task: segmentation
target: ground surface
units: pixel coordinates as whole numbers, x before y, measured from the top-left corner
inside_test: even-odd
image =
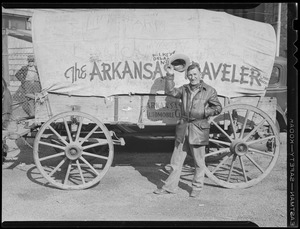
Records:
[[[73,191],[60,190],[48,185],[46,181],[39,173],[34,163],[31,148],[20,139],[16,142],[21,151],[10,161],[6,163],[2,169],[2,222],[13,221],[162,221],[185,221],[189,226],[188,221],[250,221],[261,227],[285,227],[287,223],[287,215],[286,146],[285,135],[281,135],[283,139],[280,148],[280,156],[275,166],[269,175],[256,185],[246,189],[227,189],[220,187],[207,178],[205,187],[199,199],[193,199],[188,196],[191,189],[190,183],[193,176],[183,177],[178,194],[159,196],[152,193],[158,187],[162,185],[162,181],[168,177],[161,169],[164,165],[169,163],[173,146],[173,141],[128,141],[126,147],[117,147],[112,165],[107,173],[98,185],[90,189]],[[29,143],[34,142],[29,139]]]

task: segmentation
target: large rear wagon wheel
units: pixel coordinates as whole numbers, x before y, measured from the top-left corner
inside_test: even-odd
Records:
[[[274,166],[278,158],[280,144],[278,131],[274,123],[266,113],[254,106],[242,104],[235,104],[227,106],[223,109],[222,113],[217,116],[211,118],[209,121],[211,125],[209,152],[205,155],[206,159],[206,173],[208,177],[221,186],[228,188],[246,188],[255,185],[267,176]]]
[[[110,167],[112,163],[114,152],[113,142],[110,133],[104,124],[97,119],[88,114],[75,111],[60,113],[43,124],[35,138],[33,151],[35,163],[41,174],[53,185],[62,189],[86,189],[98,183],[106,173]]]

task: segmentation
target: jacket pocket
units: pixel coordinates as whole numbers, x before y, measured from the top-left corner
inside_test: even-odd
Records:
[[[194,125],[198,127],[198,128],[202,130],[207,129],[211,128],[210,127],[210,123],[205,119],[201,120],[197,120],[193,122]]]
[[[203,119],[205,120],[198,120],[194,122],[190,123],[189,134],[189,140],[191,144],[196,144],[207,145],[209,141],[209,137],[210,125],[207,120]]]

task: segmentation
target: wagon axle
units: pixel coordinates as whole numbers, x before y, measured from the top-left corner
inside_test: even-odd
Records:
[[[230,147],[230,151],[235,154],[241,156],[242,156],[246,154],[247,154],[248,150],[248,145],[243,141],[241,140],[237,140],[233,142],[232,143]]]
[[[70,145],[66,147],[65,151],[67,158],[69,158],[71,160],[75,160],[79,158],[82,154],[82,148],[76,145],[72,144],[70,144]]]

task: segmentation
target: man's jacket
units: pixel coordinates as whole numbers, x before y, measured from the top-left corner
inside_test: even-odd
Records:
[[[28,67],[29,69],[28,65],[21,67],[21,69],[17,71],[17,74],[16,72],[15,76],[22,84],[25,82],[28,71]],[[34,65],[36,71],[38,74],[37,66]]]
[[[174,76],[167,74],[165,82],[165,93],[176,98],[181,98],[181,118],[179,122],[176,127],[176,141],[183,142],[188,128],[188,139],[190,144],[203,145],[208,145],[209,141],[209,135],[210,125],[207,119],[210,116],[218,115],[222,110],[221,104],[218,99],[216,90],[212,87],[202,82],[200,87],[195,95],[191,101],[191,87],[187,84],[175,89]]]

